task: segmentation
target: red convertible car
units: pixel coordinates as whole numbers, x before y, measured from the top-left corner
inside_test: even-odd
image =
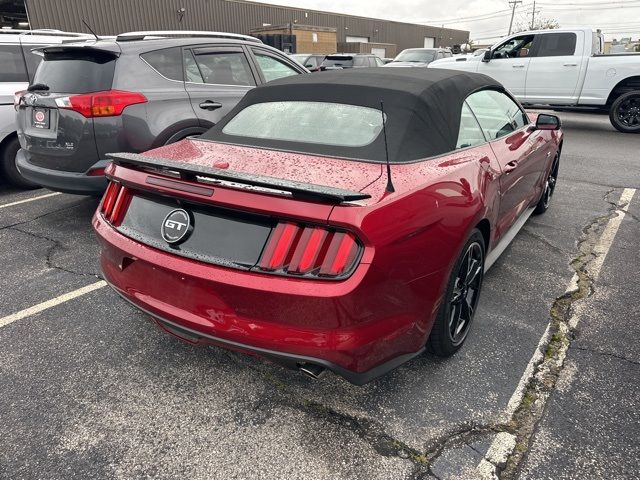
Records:
[[[532,213],[546,211],[555,187],[563,138],[558,117],[542,114],[529,116],[502,86],[484,75],[431,69],[354,69],[278,80],[251,91],[229,115],[205,134],[141,154],[114,154],[106,173],[111,182],[92,221],[101,244],[101,266],[106,280],[124,298],[153,317],[162,328],[187,342],[216,345],[273,359],[315,377],[327,369],[361,385],[427,350],[443,356],[454,354],[467,338],[478,304],[484,273]]]

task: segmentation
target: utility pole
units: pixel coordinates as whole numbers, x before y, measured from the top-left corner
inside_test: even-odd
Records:
[[[512,30],[513,22],[515,14],[516,5],[522,3],[522,0],[513,0],[508,2],[510,4],[508,5],[513,5],[512,13],[510,22],[508,35],[510,35]]]
[[[531,24],[531,30],[534,30],[535,28],[535,14],[539,12],[536,11],[536,0],[534,0],[533,3],[532,17]]]

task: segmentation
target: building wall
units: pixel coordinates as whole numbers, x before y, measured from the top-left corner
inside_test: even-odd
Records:
[[[325,54],[335,53],[337,50],[336,32],[326,29],[315,28],[311,26],[304,26],[304,28],[297,28],[294,24],[292,31],[287,24],[286,26],[275,26],[271,28],[266,27],[253,30],[249,33],[253,35],[282,34],[289,35],[291,30],[296,39],[296,53],[302,53]],[[314,32],[317,37],[317,42],[314,42]]]
[[[372,53],[372,49],[385,49],[385,55],[381,58],[394,58],[398,53],[396,45],[392,44],[373,43],[371,42],[366,43],[354,42],[342,42],[338,44],[338,51],[341,53]]]
[[[296,36],[296,48],[298,53],[313,53],[326,54],[335,53],[337,50],[336,32],[332,32],[303,30],[296,30],[294,26],[293,32]],[[317,36],[317,42],[313,42],[313,36],[314,32]]]
[[[424,36],[437,38],[436,45],[448,46],[468,42],[468,31],[447,29],[324,12],[234,0],[25,0],[32,28],[54,28],[70,31],[89,32],[82,22],[83,18],[98,34],[111,35],[127,31],[171,29],[225,31],[248,34],[251,30],[264,24],[280,25],[292,22],[302,24],[336,28],[338,42],[344,42],[347,35],[368,37],[371,42],[396,44],[399,49],[424,46]],[[181,16],[178,10],[184,7],[185,11]]]

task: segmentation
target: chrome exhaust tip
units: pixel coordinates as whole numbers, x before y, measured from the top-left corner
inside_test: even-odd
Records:
[[[318,379],[325,371],[325,368],[321,366],[313,364],[300,364],[298,367],[299,371],[305,375],[314,379]]]

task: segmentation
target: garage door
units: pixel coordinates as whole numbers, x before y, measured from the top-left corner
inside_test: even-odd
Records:
[[[424,40],[424,48],[434,48],[435,46],[435,38],[433,37],[425,37]]]
[[[372,54],[377,56],[382,59],[385,58],[386,58],[386,49],[384,48],[372,48],[371,51]]]

